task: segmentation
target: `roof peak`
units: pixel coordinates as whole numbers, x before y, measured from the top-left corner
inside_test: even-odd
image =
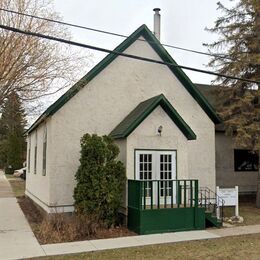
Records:
[[[49,107],[45,111],[32,125],[28,130],[28,134],[32,131],[48,117],[53,115],[55,113],[66,103],[84,87],[98,74],[114,60],[119,54],[110,53],[75,84],[71,88]],[[120,44],[113,50],[116,52],[123,52],[134,42],[141,36],[143,36],[147,42],[154,50],[160,57],[163,61],[175,64],[177,64],[155,36],[154,35],[147,26],[146,24],[143,24],[138,28],[128,37]],[[168,66],[169,68],[191,95],[199,104],[215,124],[221,122],[214,110],[207,101],[200,93],[191,81],[181,69],[177,67],[172,66]]]

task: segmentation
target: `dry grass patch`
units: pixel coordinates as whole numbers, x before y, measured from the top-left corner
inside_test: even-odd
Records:
[[[39,231],[37,236],[42,244],[53,243],[58,243],[66,241],[67,242],[76,241],[91,237],[96,235],[97,231],[100,226],[95,220],[83,215],[79,215],[73,214],[70,215],[66,214],[56,214],[58,213],[45,217],[39,226]]]
[[[251,202],[244,202],[239,204],[239,215],[243,217],[244,218],[244,222],[241,224],[235,224],[238,225],[251,225],[260,224],[260,208],[256,208],[255,203]],[[229,217],[234,216],[235,212],[235,208],[233,207],[224,207],[224,215],[225,217]]]

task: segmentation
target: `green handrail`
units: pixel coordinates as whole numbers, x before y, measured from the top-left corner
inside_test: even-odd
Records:
[[[128,206],[133,208],[146,210],[150,209],[171,208],[178,207],[187,207],[194,208],[198,207],[198,198],[199,194],[198,185],[198,180],[192,179],[182,180],[176,179],[178,180],[128,180]]]

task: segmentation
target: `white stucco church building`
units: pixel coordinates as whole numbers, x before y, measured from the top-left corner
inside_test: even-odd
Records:
[[[127,180],[154,180],[159,181],[168,180],[169,183],[159,183],[157,193],[153,201],[160,203],[159,196],[163,197],[166,204],[169,198],[172,204],[176,203],[176,190],[169,181],[184,180],[198,180],[199,185],[215,190],[215,126],[220,120],[211,106],[183,71],[178,67],[159,64],[125,57],[112,53],[107,56],[44,112],[28,130],[27,168],[26,195],[48,212],[70,212],[74,209],[73,192],[75,185],[75,174],[79,165],[80,149],[80,138],[86,133],[112,136],[120,149],[119,159],[123,162],[126,168]],[[142,25],[116,48],[116,52],[130,54],[177,65],[173,59],[146,25]],[[148,198],[155,191],[156,187],[148,183],[145,187]],[[124,204],[126,215],[129,199],[127,185]],[[145,198],[142,203],[156,203]],[[192,197],[192,186],[188,194]]]

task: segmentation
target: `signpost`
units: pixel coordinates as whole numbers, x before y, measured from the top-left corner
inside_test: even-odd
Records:
[[[218,185],[217,188],[217,194],[219,197],[225,201],[224,206],[235,206],[235,216],[239,216],[239,212],[238,193],[238,186],[235,186],[235,188],[220,188]],[[218,207],[222,205],[219,205],[219,200],[218,203]]]

